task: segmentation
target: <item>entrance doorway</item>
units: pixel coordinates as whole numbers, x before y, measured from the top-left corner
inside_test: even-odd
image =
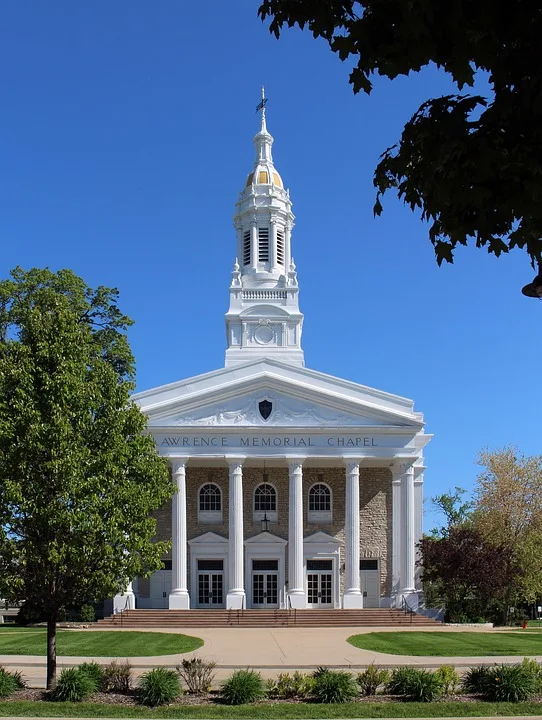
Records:
[[[279,603],[278,594],[278,560],[252,560],[252,607],[260,609],[271,609],[278,608]]]
[[[224,583],[223,560],[198,560],[197,580],[198,598],[198,607],[203,608],[211,608],[218,609],[224,607]]]
[[[307,603],[309,607],[316,608],[326,608],[333,607],[333,562],[330,558],[329,560],[307,560]]]
[[[149,588],[150,604],[150,608],[161,609],[167,609],[169,606],[169,596],[172,586],[172,575],[171,570],[161,570],[152,574],[150,578]]]
[[[378,559],[360,559],[360,575],[361,589],[363,597],[363,608],[376,608],[380,606],[380,581],[379,564]]]

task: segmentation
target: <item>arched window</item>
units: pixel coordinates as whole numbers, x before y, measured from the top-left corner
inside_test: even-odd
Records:
[[[254,512],[274,512],[277,508],[277,496],[275,488],[268,484],[263,484],[256,487],[254,498]]]
[[[222,523],[222,494],[220,489],[215,483],[205,483],[200,489],[198,495],[198,521],[201,523]]]
[[[332,511],[331,492],[329,486],[323,483],[316,483],[309,489],[308,500],[308,521],[312,523],[319,523],[323,524],[331,522]]]

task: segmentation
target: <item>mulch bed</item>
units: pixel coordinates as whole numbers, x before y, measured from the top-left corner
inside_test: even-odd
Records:
[[[117,705],[134,706],[138,705],[136,691],[132,690],[127,693],[102,692],[96,693],[88,698],[87,702],[98,703],[108,705]],[[221,703],[219,691],[213,691],[202,695],[191,695],[187,693],[179,697],[173,705],[198,706],[212,705]],[[4,701],[48,701],[48,694],[45,690],[28,688],[17,691]],[[360,703],[374,703],[407,702],[404,698],[390,695],[379,694],[375,696],[359,696],[356,701]],[[446,696],[432,703],[447,702],[472,703],[479,702],[481,698],[475,695],[458,694]],[[255,704],[273,705],[279,703],[289,703],[294,704],[312,702],[307,699],[292,699],[270,698]],[[531,702],[542,702],[542,696],[532,697]]]

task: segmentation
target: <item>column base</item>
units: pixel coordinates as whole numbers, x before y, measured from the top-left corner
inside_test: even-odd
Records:
[[[350,594],[344,594],[343,599],[343,609],[359,609],[363,608],[363,597],[361,593],[352,593]]]
[[[306,595],[304,591],[303,592],[289,593],[288,596],[288,602],[287,607],[294,609],[306,609],[307,606]]]
[[[181,592],[177,593],[173,592],[169,595],[168,602],[168,606],[170,610],[179,609],[186,610],[190,609],[190,598],[188,592]]]
[[[245,592],[244,591],[240,592],[236,592],[228,593],[226,597],[226,609],[230,610],[240,610],[246,608],[246,599]]]
[[[125,593],[116,595],[113,600],[113,613],[115,614],[123,611],[126,609],[135,609],[135,596],[132,590]]]

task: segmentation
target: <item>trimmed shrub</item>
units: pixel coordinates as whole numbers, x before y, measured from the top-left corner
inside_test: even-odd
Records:
[[[0,699],[9,698],[18,688],[16,679],[8,672],[0,672]]]
[[[279,673],[277,680],[268,685],[268,694],[269,694],[281,699],[303,699],[311,695],[314,683],[314,679],[310,675],[306,675],[296,670],[292,675],[288,673]]]
[[[464,691],[475,694],[483,694],[485,691],[485,684],[491,667],[482,665],[469,668],[462,678],[461,682],[461,686]]]
[[[411,700],[421,702],[429,702],[436,699],[442,695],[442,686],[436,673],[417,668],[399,668],[393,671],[388,688],[391,693],[397,695],[402,696]]]
[[[50,699],[54,701],[63,702],[81,702],[85,700],[97,690],[92,679],[78,668],[65,668],[61,673],[56,686],[50,694]]]
[[[484,683],[484,689],[483,694],[489,700],[500,702],[522,702],[534,695],[537,689],[537,678],[533,673],[531,669],[521,664],[514,665],[503,665],[490,668]]]
[[[111,692],[124,693],[129,691],[132,683],[132,668],[129,660],[121,661],[114,660],[102,668],[103,675],[102,684],[102,690],[106,692]]]
[[[141,676],[138,689],[138,699],[140,703],[152,707],[167,704],[172,702],[180,696],[181,692],[179,677],[176,671],[161,667],[153,669]]]
[[[357,682],[363,695],[368,696],[375,696],[379,686],[388,684],[390,678],[390,674],[388,670],[379,668],[372,663],[366,670],[358,674],[357,678]]]
[[[94,693],[102,689],[103,685],[104,673],[102,667],[98,663],[94,662],[87,662],[80,665],[78,669],[89,677],[94,684],[95,688]]]
[[[211,689],[215,674],[216,663],[212,662],[206,662],[201,658],[193,658],[191,659],[183,659],[182,663],[176,666],[176,671],[186,684],[189,693],[199,695],[207,692]]]
[[[442,665],[435,671],[435,675],[438,679],[442,689],[443,694],[448,695],[453,694],[460,681],[459,675],[453,666],[446,665]]]
[[[353,700],[358,694],[358,689],[356,683],[352,674],[346,671],[337,671],[327,670],[318,674],[313,680],[312,695],[315,700],[320,703],[344,703]]]
[[[245,704],[254,702],[262,698],[265,693],[265,687],[260,673],[247,669],[235,671],[221,686],[221,697],[226,704],[233,705]]]

